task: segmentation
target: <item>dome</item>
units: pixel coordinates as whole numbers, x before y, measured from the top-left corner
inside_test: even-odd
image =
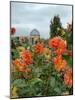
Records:
[[[37,35],[40,36],[40,34],[38,30],[37,29],[34,29],[30,32],[30,36],[36,35],[35,36]]]

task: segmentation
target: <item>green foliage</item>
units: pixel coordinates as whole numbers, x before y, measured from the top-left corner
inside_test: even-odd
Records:
[[[50,82],[51,87],[54,88],[56,84],[55,82],[55,78],[53,77],[51,77]]]
[[[37,96],[41,95],[41,92],[43,88],[43,81],[41,79],[37,78],[34,78],[30,80],[21,79],[17,79],[13,82],[12,87],[15,86],[17,87],[17,92],[19,95],[19,97],[24,97],[33,96]]]
[[[12,53],[11,51],[12,56],[11,54],[12,59],[15,59],[19,57],[19,53],[17,49],[12,49]]]
[[[73,59],[72,58],[65,55],[63,55],[63,57],[67,62],[70,67],[72,67],[73,61]]]

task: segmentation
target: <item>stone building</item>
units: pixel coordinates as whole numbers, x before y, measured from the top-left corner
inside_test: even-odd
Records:
[[[30,33],[30,43],[32,44],[36,44],[40,39],[40,34],[38,30],[37,29],[33,29]]]

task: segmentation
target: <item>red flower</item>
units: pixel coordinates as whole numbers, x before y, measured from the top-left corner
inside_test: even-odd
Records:
[[[11,35],[14,35],[16,31],[17,30],[13,27],[12,29],[11,27]]]
[[[32,55],[30,51],[26,50],[24,52],[23,50],[22,57],[22,58],[25,64],[28,65],[32,63]]]
[[[54,48],[54,49],[58,48],[60,39],[60,37],[55,37],[49,40],[49,47]]]
[[[70,69],[66,71],[64,75],[64,81],[65,85],[67,85],[70,89],[72,86],[72,82],[73,84],[72,77],[72,70]]]
[[[44,47],[42,43],[37,43],[34,48],[36,53],[41,54],[44,52]]]
[[[61,56],[58,56],[53,59],[54,66],[57,72],[58,71],[59,72],[64,70],[67,64],[68,63],[64,60],[63,60]]]

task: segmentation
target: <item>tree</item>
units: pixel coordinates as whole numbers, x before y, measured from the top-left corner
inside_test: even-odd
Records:
[[[62,28],[62,27],[59,15],[56,16],[55,15],[53,19],[51,19],[50,30],[50,36],[53,37],[57,35],[57,31],[59,30],[56,29],[61,28]]]
[[[66,33],[66,38],[68,45],[69,43],[68,48],[71,49],[72,49],[73,41],[73,23],[70,24],[70,23],[67,24]]]

